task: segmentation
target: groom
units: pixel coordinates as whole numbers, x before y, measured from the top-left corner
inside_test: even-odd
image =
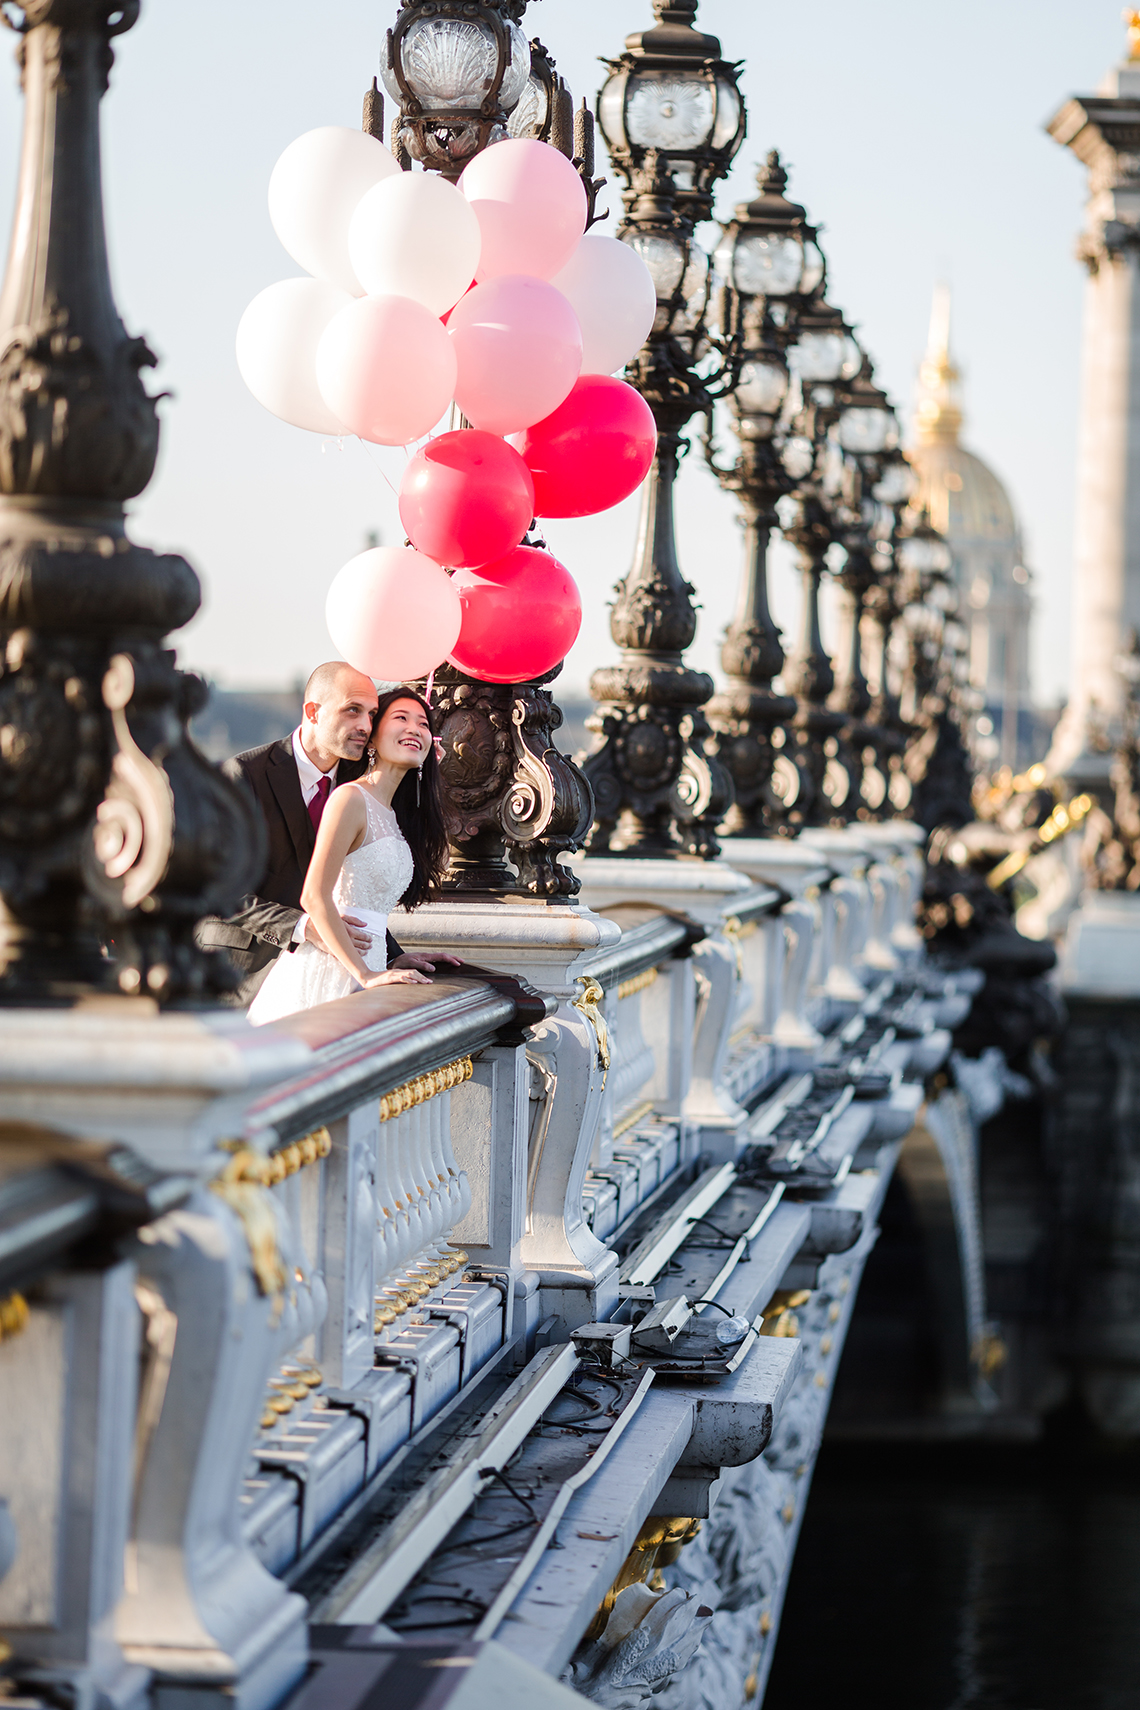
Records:
[[[344,663],[325,663],[314,669],[305,687],[302,722],[291,736],[236,756],[225,764],[227,775],[253,789],[268,832],[268,860],[259,895],[246,896],[239,912],[228,920],[203,920],[197,936],[204,948],[225,950],[244,978],[235,1002],[249,1005],[278,955],[292,952],[306,940],[321,945],[319,934],[300,906],[301,891],[315,844],[317,829],[332,787],[361,776],[379,698],[371,680]],[[389,932],[387,936],[388,965],[433,972],[434,960],[421,954],[405,954]],[[342,916],[354,945],[363,957],[371,946],[371,937],[357,915]]]

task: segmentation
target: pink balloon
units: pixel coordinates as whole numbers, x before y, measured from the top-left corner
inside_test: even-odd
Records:
[[[539,279],[511,275],[481,284],[462,298],[450,314],[446,330],[455,350],[458,371],[454,391],[455,401],[472,426],[500,435],[520,431],[550,414],[567,397],[578,376],[582,358],[582,333],[574,312],[560,292]]]
[[[373,548],[348,561],[333,579],[326,601],[326,620],[332,641],[348,663],[370,677],[391,682],[418,678],[440,666],[458,639],[463,611],[452,581],[435,561],[409,548]]]
[[[477,566],[492,561],[519,543],[534,515],[534,482],[519,453],[498,436],[471,428],[432,438],[409,462],[399,489],[399,514],[407,536],[417,548],[440,563],[453,568]]]
[[[447,409],[455,388],[457,368],[454,347],[438,317],[421,304],[399,296],[357,298],[332,318],[317,347],[316,370],[320,394],[339,421],[362,439],[385,445],[404,445],[427,434]]]
[[[548,280],[567,264],[585,230],[588,203],[581,178],[568,160],[551,145],[532,139],[510,139],[487,149],[473,159],[460,178],[458,186],[473,207],[482,232],[482,249],[477,277],[481,281],[505,275],[524,274]]]

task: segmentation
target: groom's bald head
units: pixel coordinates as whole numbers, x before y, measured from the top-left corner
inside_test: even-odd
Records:
[[[328,771],[338,760],[361,760],[369,738],[379,698],[371,679],[343,662],[328,662],[317,667],[311,674],[305,687],[300,741],[307,754],[322,771]]]
[[[306,683],[303,695],[303,703],[307,706],[311,701],[320,707],[343,692],[353,693],[374,692],[372,680],[341,660],[318,665],[311,673]]]

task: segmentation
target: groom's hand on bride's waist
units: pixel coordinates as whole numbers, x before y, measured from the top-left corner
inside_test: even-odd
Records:
[[[341,917],[354,948],[362,957],[366,956],[373,948],[374,936],[361,918],[350,913],[344,913]],[[322,949],[327,948],[310,916],[305,915],[304,939]]]
[[[439,965],[460,966],[460,959],[451,955],[438,953],[424,953],[404,952],[389,963],[389,970],[412,970],[431,975]]]

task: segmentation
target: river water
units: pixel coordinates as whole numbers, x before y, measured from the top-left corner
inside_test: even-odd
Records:
[[[1042,1446],[910,1447],[824,1443],[805,1517],[764,1710],[817,1710],[843,1702],[883,1710],[1140,1710],[1140,1463],[1092,1447],[1082,1433],[1057,1429]]]

